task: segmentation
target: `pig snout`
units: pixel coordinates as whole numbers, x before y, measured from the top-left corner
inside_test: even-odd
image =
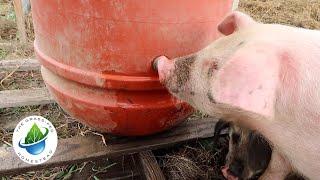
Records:
[[[235,175],[230,174],[229,169],[229,167],[228,166],[224,166],[224,168],[223,166],[221,170],[223,175],[227,180],[238,180],[238,177],[233,176]]]
[[[153,60],[152,65],[153,69],[157,71],[158,73],[160,82],[162,82],[163,83],[168,76],[170,72],[174,69],[174,62],[173,60],[169,60],[166,56],[160,56],[158,57],[157,57]]]

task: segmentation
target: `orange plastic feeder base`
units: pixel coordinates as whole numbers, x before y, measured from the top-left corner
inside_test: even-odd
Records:
[[[193,111],[191,107],[171,97],[165,90],[151,91],[115,91],[85,86],[80,84],[60,77],[44,67],[42,67],[41,72],[45,82],[50,92],[61,107],[71,115],[76,118],[81,122],[100,131],[127,136],[136,136],[152,134],[163,131],[172,127],[183,121]]]
[[[35,35],[35,53],[42,66],[41,70],[43,78],[51,94],[63,109],[81,122],[99,131],[128,136],[136,136],[152,134],[166,130],[181,122],[194,111],[190,106],[172,97],[159,82],[157,74],[151,67],[152,59],[159,55],[165,55],[171,58],[181,56],[195,52],[205,47],[219,36],[216,26],[227,13],[231,10],[232,0],[122,0],[98,0],[85,1],[63,0],[31,0]]]

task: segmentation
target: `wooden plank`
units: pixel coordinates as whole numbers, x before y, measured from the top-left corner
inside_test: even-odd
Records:
[[[25,19],[23,11],[22,4],[21,0],[13,0],[14,8],[16,16],[16,21],[18,30],[20,37],[20,42],[23,43],[27,43],[27,37],[25,25]]]
[[[190,120],[181,124],[181,125],[169,131],[150,136],[131,138],[118,138],[113,141],[110,138],[110,142],[105,146],[101,143],[101,138],[96,136],[80,137],[76,137],[65,139],[61,139],[59,140],[57,149],[54,155],[50,160],[43,164],[37,165],[30,165],[21,161],[15,153],[12,147],[4,147],[0,148],[0,171],[0,175],[22,173],[27,171],[65,165],[94,160],[109,157],[122,156],[120,155],[135,153],[146,150],[150,150],[162,148],[183,142],[200,138],[206,138],[214,136],[214,127],[217,119],[211,118],[206,118],[204,119]]]
[[[157,162],[157,161],[152,151],[148,150],[149,151],[145,151],[138,153],[139,160],[142,167],[142,171],[146,180],[165,180],[165,177]]]
[[[12,90],[0,91],[0,108],[15,107],[21,106],[34,105],[47,104],[55,102],[51,96],[46,88],[38,88],[36,89],[30,89],[16,90]]]
[[[21,71],[39,70],[40,70],[40,66],[39,62],[35,59],[16,59],[12,60],[1,60],[0,63],[0,71],[14,71],[12,70]]]

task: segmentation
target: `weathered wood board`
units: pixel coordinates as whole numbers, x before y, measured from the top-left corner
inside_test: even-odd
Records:
[[[15,155],[12,147],[0,148],[0,162],[7,162],[0,164],[0,175],[25,172],[31,170],[71,164],[92,160],[96,160],[100,158],[118,156],[140,152],[146,150],[151,150],[165,147],[179,143],[200,138],[207,138],[213,136],[214,127],[217,120],[212,118],[205,118],[207,119],[190,120],[171,130],[156,135],[138,138],[117,138],[116,142],[111,142],[104,146],[99,137],[76,137],[65,139],[60,139],[54,156],[50,160],[43,164],[32,166],[21,161],[18,156]]]
[[[32,89],[14,90],[10,90],[0,91],[0,108],[13,107],[25,106],[30,105],[37,105],[53,103],[55,102],[51,96],[46,88],[35,88],[37,89]]]

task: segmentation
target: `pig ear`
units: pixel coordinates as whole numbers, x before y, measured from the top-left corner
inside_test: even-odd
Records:
[[[224,18],[224,19],[218,26],[218,31],[225,35],[229,35],[240,29],[250,25],[251,24],[255,22],[251,17],[243,13],[236,11],[233,12]]]
[[[265,117],[273,117],[276,94],[279,76],[279,59],[277,59],[276,54],[273,54],[264,49],[253,49],[249,52],[245,51],[241,51],[236,54],[218,71],[216,78],[213,83],[212,92],[217,103],[221,103],[242,109],[243,110],[259,114]]]

